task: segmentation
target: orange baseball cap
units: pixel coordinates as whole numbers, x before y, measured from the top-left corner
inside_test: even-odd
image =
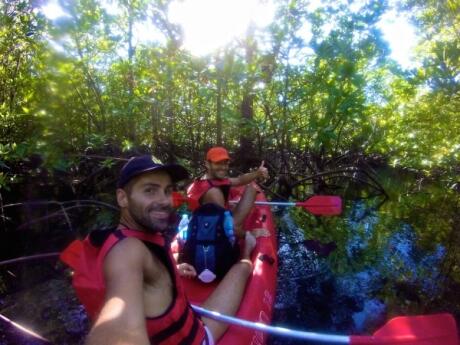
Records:
[[[209,161],[213,162],[217,162],[226,160],[230,160],[230,158],[228,152],[225,148],[221,147],[214,147],[210,149],[209,149],[205,158]]]

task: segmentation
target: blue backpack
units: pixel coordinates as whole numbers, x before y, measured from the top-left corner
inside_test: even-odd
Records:
[[[212,203],[208,203],[201,206],[194,211],[188,225],[185,244],[183,246],[179,258],[179,262],[183,262],[191,264],[195,269],[200,280],[204,282],[212,282],[216,276],[219,279],[223,278],[233,264],[237,262],[239,258],[240,252],[238,243],[235,239],[233,231],[233,219],[230,211],[217,205]]]

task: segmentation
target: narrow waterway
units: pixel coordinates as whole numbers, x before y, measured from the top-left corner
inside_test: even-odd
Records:
[[[356,203],[347,217],[348,229],[349,233],[345,252],[350,265],[349,269],[339,273],[333,272],[328,261],[327,252],[317,247],[305,245],[304,230],[297,226],[287,212],[279,216],[279,269],[277,293],[273,323],[291,329],[338,334],[370,334],[385,323],[389,315],[395,315],[386,295],[392,295],[406,305],[422,303],[419,296],[433,296],[439,293],[441,277],[439,265],[446,251],[439,244],[433,252],[423,252],[417,248],[414,231],[409,225],[403,224],[382,241],[384,245],[376,255],[373,266],[353,268],[353,260],[367,251],[380,217],[374,212],[368,212],[363,203]],[[307,342],[277,336],[271,336],[268,345],[303,344]]]

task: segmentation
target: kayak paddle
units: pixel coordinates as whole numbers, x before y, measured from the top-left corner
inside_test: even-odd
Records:
[[[305,201],[297,202],[279,202],[257,201],[254,203],[257,205],[280,206],[286,207],[295,206],[303,208],[314,215],[333,216],[341,214],[342,210],[342,201],[339,196],[319,195],[311,197]],[[178,192],[173,192],[173,204],[176,208],[181,206],[182,204],[186,203],[192,210],[198,207],[198,202],[187,197]],[[239,201],[229,201],[233,204],[235,204]]]
[[[350,344],[354,345],[361,344],[390,344],[395,345],[399,344],[410,345],[459,345],[456,323],[455,320],[451,314],[445,313],[441,314],[426,315],[410,316],[399,316],[391,319],[371,336],[350,336]]]
[[[288,207],[295,206],[303,208],[312,214],[316,215],[331,216],[340,215],[342,211],[342,199],[338,196],[320,195],[316,195],[311,197],[305,201],[297,202],[276,202],[256,201],[255,204],[260,205],[279,206]],[[229,201],[232,203],[236,203],[236,201]]]
[[[194,305],[191,307],[200,315],[230,324],[244,327],[289,338],[307,340],[331,344],[368,345],[459,345],[457,331],[456,323],[452,315],[447,313],[430,315],[408,316],[400,316],[392,319],[370,336],[339,335],[295,330],[282,327],[267,325],[260,322],[254,322],[226,315]]]

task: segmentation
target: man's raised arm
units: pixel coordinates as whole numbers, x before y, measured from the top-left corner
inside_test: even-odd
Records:
[[[264,162],[263,160],[261,164],[258,168],[258,169],[252,172],[240,175],[240,176],[232,178],[228,178],[233,186],[237,186],[249,184],[251,182],[259,178],[266,179],[269,177],[267,168],[264,166]]]

